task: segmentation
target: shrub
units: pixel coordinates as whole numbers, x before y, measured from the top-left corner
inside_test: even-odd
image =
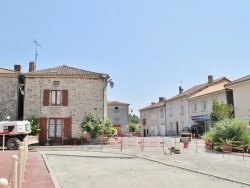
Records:
[[[39,123],[40,122],[40,118],[36,116],[33,114],[32,115],[24,119],[27,119],[30,123],[31,127],[31,131],[30,135],[35,135],[41,131]]]
[[[250,142],[250,134],[247,129],[247,122],[243,120],[239,119],[226,119],[216,122],[215,127],[212,128],[201,138],[205,139],[210,138],[214,141],[212,142],[218,142],[220,143],[225,142],[229,142],[234,140],[237,141],[242,141],[246,144],[249,144]]]

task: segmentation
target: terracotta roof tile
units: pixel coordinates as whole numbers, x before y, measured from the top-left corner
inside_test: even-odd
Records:
[[[139,111],[143,111],[155,108],[161,107],[165,105],[165,101],[161,101],[163,102],[160,102],[152,104],[151,105],[141,109],[139,109]]]
[[[59,66],[57,67],[51,68],[35,71],[30,72],[26,73],[23,74],[25,75],[36,75],[53,76],[100,76],[104,74],[102,73],[98,73],[85,70],[75,68],[64,65],[63,66]]]
[[[0,68],[0,74],[18,74],[21,72],[17,71],[11,70],[8,69]]]
[[[235,85],[243,82],[250,81],[250,75],[247,75],[247,76],[237,79],[230,83],[224,86],[226,87]]]
[[[128,106],[131,104],[125,103],[124,103],[116,101],[108,101],[107,105],[110,106]]]

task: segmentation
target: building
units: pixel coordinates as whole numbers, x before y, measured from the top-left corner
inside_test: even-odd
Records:
[[[152,102],[151,105],[146,107],[139,110],[140,112],[140,124],[141,124],[140,128],[141,132],[140,134],[145,137],[148,136],[155,136],[159,135],[163,136],[166,134],[166,130],[165,107],[165,100],[167,100],[163,97],[159,97],[159,102],[155,103],[156,102]]]
[[[114,128],[116,128],[118,132],[118,135],[122,133],[128,133],[129,117],[128,118],[129,110],[129,105],[131,104],[125,103],[124,103],[116,101],[108,101],[107,106],[107,115],[111,121]]]
[[[20,120],[23,116],[23,107],[22,109],[23,101],[23,82],[24,80],[22,75],[21,74],[21,66],[19,65],[14,65],[14,70],[10,70],[2,68],[0,68],[0,86],[1,90],[0,97],[0,121],[5,120],[7,116],[9,116],[11,121],[12,120]]]
[[[231,89],[227,89],[226,90],[225,85],[231,83],[231,81],[224,77],[211,82],[205,89],[193,95],[188,98],[189,110],[188,108],[190,119],[191,125],[197,127],[199,133],[201,134],[207,131],[212,125],[212,124],[210,117],[211,112],[212,114],[213,100],[216,100],[221,103],[225,104],[229,104],[233,105],[233,94]]]
[[[250,125],[250,75],[246,75],[248,76],[243,77],[233,81],[233,82],[226,85],[226,88],[233,89],[234,111],[235,113],[235,118],[240,118],[245,120],[249,122],[249,127]]]
[[[179,94],[167,100],[166,99],[167,123],[166,121],[167,129],[167,135],[178,135],[184,127],[188,127],[199,124],[201,128],[205,130],[205,124],[207,130],[209,125],[211,127],[210,114],[212,111],[212,100],[217,99],[225,103],[232,102],[229,98],[230,91],[226,90],[224,87],[225,84],[230,83],[230,80],[224,77],[214,80],[213,81],[213,76],[209,75],[207,82],[193,87],[185,91],[179,86]],[[232,91],[231,94],[232,97]]]
[[[145,136],[168,135],[178,135],[184,127],[188,127],[199,124],[204,129],[211,125],[210,116],[211,111],[212,113],[212,100],[216,99],[225,103],[230,104],[232,103],[232,91],[223,87],[231,81],[224,77],[214,80],[212,75],[208,75],[208,82],[192,87],[184,92],[183,89],[180,85],[179,90],[179,94],[166,100],[161,101],[160,99],[158,103],[153,103],[149,106],[141,109],[140,111],[141,125],[141,135]]]
[[[41,130],[40,135],[40,140],[46,140],[51,139],[57,143],[61,143],[65,137],[78,137],[82,136],[81,124],[85,116],[91,113],[97,116],[100,121],[106,120],[107,112],[107,91],[106,89],[109,75],[101,73],[97,73],[66,66],[65,65],[36,71],[34,69],[34,62],[30,62],[29,67],[29,72],[24,74],[25,79],[24,116],[29,116],[33,115],[40,117],[40,126]]]

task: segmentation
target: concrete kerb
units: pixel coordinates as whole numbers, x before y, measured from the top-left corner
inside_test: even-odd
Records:
[[[61,187],[58,181],[57,180],[56,176],[55,176],[54,172],[49,164],[49,163],[44,155],[44,153],[40,153],[42,154],[42,157],[44,161],[44,163],[47,169],[50,174],[55,187],[56,188],[61,188]]]

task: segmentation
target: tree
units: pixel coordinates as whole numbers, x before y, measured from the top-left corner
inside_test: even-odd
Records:
[[[112,134],[113,130],[111,121],[107,118],[105,122],[100,122],[98,118],[92,114],[88,114],[84,119],[82,123],[81,122],[81,126],[83,130],[83,131],[87,131],[90,135],[92,139],[95,139],[98,135],[105,134]]]
[[[35,135],[41,131],[39,123],[40,122],[40,118],[35,116],[33,113],[32,115],[24,119],[27,119],[30,123],[31,127],[31,131],[30,135]]]
[[[90,134],[91,138],[95,139],[98,135],[103,133],[104,129],[103,124],[99,121],[97,117],[92,114],[88,114],[84,119],[82,123],[81,122],[81,126],[83,130],[83,131],[87,131]]]
[[[228,118],[233,118],[234,116],[233,106],[232,105],[224,104],[221,102],[221,105],[217,100],[213,100],[212,113],[210,115],[211,121],[214,122],[220,121],[225,119]]]
[[[133,114],[129,114],[129,125],[131,123],[135,124],[139,124],[140,121],[139,117],[134,114],[132,115]]]

